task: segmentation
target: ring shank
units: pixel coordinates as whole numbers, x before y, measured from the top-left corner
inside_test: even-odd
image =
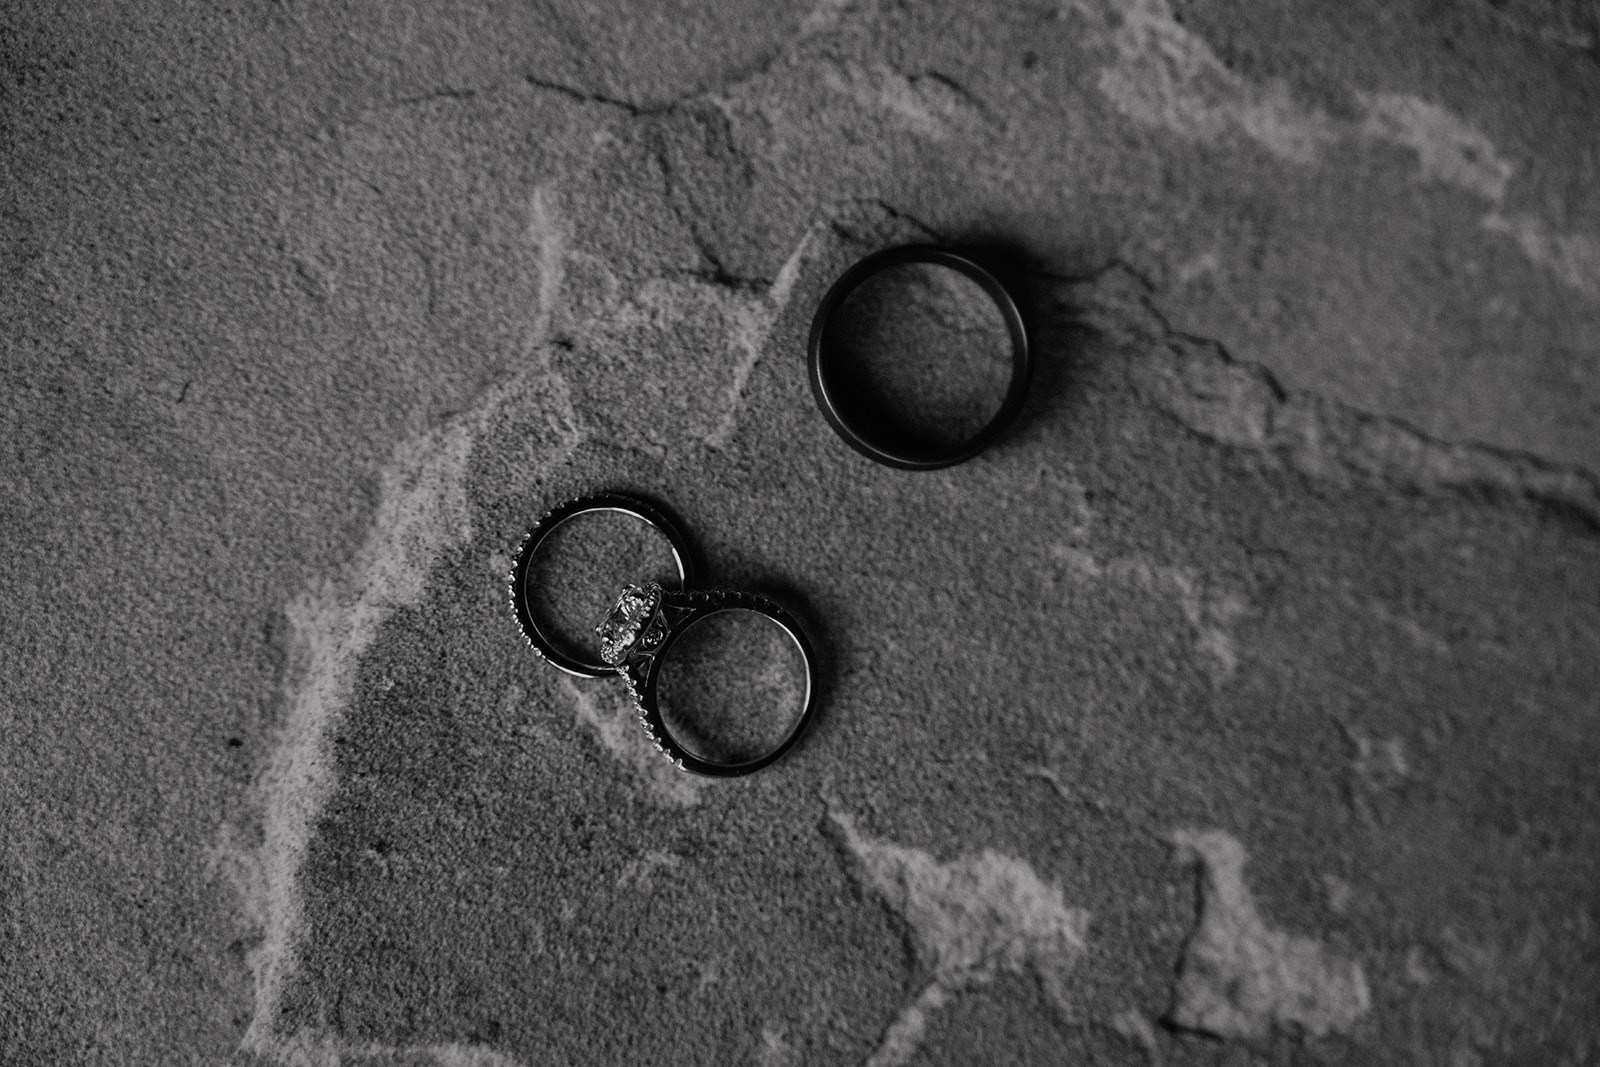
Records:
[[[981,452],[1015,419],[1025,401],[1031,377],[1031,359],[1025,325],[1014,299],[997,278],[974,260],[953,250],[931,245],[908,245],[886,249],[863,258],[843,274],[826,293],[814,317],[808,345],[809,376],[816,400],[826,420],[853,449],[878,462],[901,469],[932,470],[958,464]],[[1011,342],[1012,376],[997,412],[974,435],[947,447],[932,447],[903,441],[865,426],[858,400],[839,381],[838,354],[829,343],[828,332],[843,303],[869,278],[893,267],[923,263],[955,270],[980,286],[995,304],[1003,319]]]
[[[653,652],[632,654],[620,668],[632,691],[639,716],[661,751],[679,767],[690,772],[713,777],[734,777],[749,774],[781,758],[799,739],[809,725],[816,708],[815,658],[811,645],[798,621],[777,603],[754,593],[718,591],[687,593],[665,593],[662,609],[673,616],[665,638]],[[659,692],[660,673],[674,644],[697,623],[719,613],[742,610],[762,616],[783,630],[800,654],[806,676],[800,712],[781,741],[755,759],[727,762],[708,760],[691,751],[671,733],[660,711]]]

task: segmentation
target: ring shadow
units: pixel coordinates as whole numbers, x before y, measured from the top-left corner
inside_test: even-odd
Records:
[[[794,618],[806,641],[812,658],[812,701],[814,710],[804,732],[779,762],[792,758],[795,752],[809,747],[817,735],[826,736],[831,729],[828,711],[831,695],[837,690],[839,653],[820,617],[803,591],[791,583],[780,580],[764,580],[749,583],[749,591],[776,601]]]
[[[975,260],[997,278],[1019,308],[1027,335],[1031,375],[1027,396],[1014,421],[990,447],[1003,454],[1027,437],[1029,428],[1067,413],[1080,393],[1085,339],[1091,329],[1082,321],[1081,310],[1065,292],[1078,279],[1063,272],[1060,265],[1049,261],[1020,239],[984,233],[954,236],[943,243]]]

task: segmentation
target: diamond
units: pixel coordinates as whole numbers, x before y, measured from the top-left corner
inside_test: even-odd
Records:
[[[662,591],[659,585],[653,583],[643,587],[630,585],[625,587],[616,604],[595,630],[601,641],[601,659],[612,667],[620,664],[634,647],[645,624],[652,616],[661,599]]]

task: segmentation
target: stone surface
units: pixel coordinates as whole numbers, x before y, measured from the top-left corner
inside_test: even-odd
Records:
[[[1012,4],[698,3],[122,5],[15,3],[0,34],[1,520],[6,625],[0,723],[0,1063],[49,1064],[1042,1063],[1585,1063],[1598,1057],[1600,655],[1600,176],[1597,17],[1586,3],[1075,1]],[[609,487],[665,502],[690,532],[709,585],[766,592],[801,616],[825,666],[822,718],[785,761],[743,782],[695,780],[658,758],[616,679],[570,680],[528,654],[505,607],[504,575],[526,526],[559,500]],[[873,249],[905,240],[950,242],[1003,265],[1029,316],[1039,373],[1015,430],[970,464],[917,475],[874,466],[842,444],[815,411],[804,368],[811,309],[840,271]],[[1198,944],[1252,999],[1167,1015],[1210,990],[1186,964]],[[1217,827],[1186,840],[1209,884],[1169,860],[1173,827]],[[1256,948],[1304,966],[1228,971]],[[641,574],[591,575],[607,596]]]
[[[919,965],[931,973],[929,981],[886,1029],[880,1045],[866,1062],[881,1067],[910,1063],[928,1037],[929,1016],[965,989],[992,983],[1001,972],[1035,975],[1057,1007],[1071,1018],[1071,998],[1066,986],[1071,972],[1085,952],[1090,917],[1084,910],[1068,906],[1059,885],[1045,883],[1027,863],[988,849],[943,864],[926,852],[862,836],[848,816],[833,812],[832,820],[842,833],[846,849],[860,865],[862,879],[906,925]]]
[[[1184,831],[1175,832],[1171,840],[1183,861],[1198,866],[1201,903],[1200,922],[1186,943],[1168,1018],[1173,1025],[1226,1038],[1264,1040],[1276,1030],[1318,1038],[1352,1029],[1371,1009],[1371,993],[1361,964],[1339,957],[1317,941],[1272,928],[1264,921],[1244,880],[1245,850],[1238,840],[1221,831]]]

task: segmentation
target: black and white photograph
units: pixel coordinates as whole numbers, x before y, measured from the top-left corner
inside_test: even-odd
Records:
[[[0,0],[0,1067],[1600,1067],[1600,0]]]

